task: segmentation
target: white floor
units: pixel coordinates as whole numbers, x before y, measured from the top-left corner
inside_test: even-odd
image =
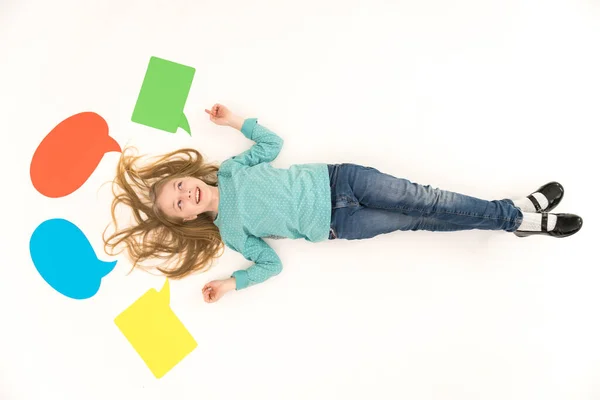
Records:
[[[581,0],[459,1],[237,1],[3,1],[0,5],[0,116],[3,182],[2,197],[3,222],[0,303],[0,397],[4,399],[334,399],[544,399],[600,399],[600,273],[598,259],[598,172],[597,137],[600,127],[600,2]],[[184,146],[197,146],[210,161],[222,161],[254,144],[236,131],[211,125],[202,109],[220,101],[245,117],[254,117],[284,138],[284,148],[272,165],[283,168],[295,163],[354,162],[423,183],[488,199],[523,196],[550,180],[559,180],[567,192],[558,212],[578,213],[585,219],[581,233],[566,239],[535,237],[521,239],[507,233],[476,231],[450,233],[398,232],[363,241],[310,242],[267,239],[285,263],[283,273],[259,286],[228,295],[216,304],[203,303],[200,290],[204,283],[251,264],[229,248],[210,272],[171,284],[171,306],[200,345],[161,380],[155,379],[112,322],[114,318],[149,288],[161,288],[164,279],[137,272],[127,275],[129,265],[123,256],[94,298],[78,302],[58,295],[38,275],[29,257],[29,237],[37,225],[47,218],[68,218],[85,231],[103,260],[101,232],[109,221],[110,189],[100,185],[111,179],[119,154],[107,153],[96,171],[79,191],[63,199],[47,199],[32,189],[28,166],[36,146],[59,121],[81,111],[96,111],[108,121],[112,135],[122,146],[133,145],[151,155]],[[157,56],[197,68],[186,110],[193,135],[163,133],[129,121],[149,57]]]

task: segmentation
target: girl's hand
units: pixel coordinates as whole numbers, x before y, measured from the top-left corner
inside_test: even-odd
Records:
[[[230,122],[232,115],[231,111],[226,107],[218,103],[213,106],[211,110],[205,109],[205,112],[210,115],[210,120],[214,123],[218,125],[230,125]]]
[[[210,115],[210,120],[214,123],[218,125],[230,126],[240,131],[243,125],[244,119],[234,114],[226,107],[218,103],[213,106],[211,110],[205,109],[205,112]]]
[[[218,280],[212,281],[206,284],[202,290],[204,301],[208,303],[213,303],[217,301],[226,293],[231,290],[235,290],[235,278],[229,278],[224,280]]]

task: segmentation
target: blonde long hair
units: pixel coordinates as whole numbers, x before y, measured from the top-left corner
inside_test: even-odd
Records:
[[[219,230],[213,222],[215,217],[206,213],[200,214],[195,220],[185,222],[167,217],[156,205],[156,197],[163,185],[172,179],[189,176],[197,178],[212,186],[218,186],[217,173],[220,165],[206,163],[201,153],[194,149],[186,148],[167,153],[144,165],[137,165],[143,157],[127,154],[131,148],[124,148],[118,163],[112,189],[114,196],[111,209],[112,223],[115,227],[115,232],[107,237],[106,233],[110,225],[104,230],[103,237],[107,254],[114,255],[126,250],[129,258],[133,264],[132,269],[136,267],[147,269],[140,263],[150,260],[159,261],[162,265],[152,267],[171,278],[182,278],[192,273],[209,269],[213,259],[221,255],[224,247]],[[116,211],[119,205],[126,205],[132,212],[135,223],[131,226],[118,230]],[[115,250],[119,245],[125,245],[125,249]]]

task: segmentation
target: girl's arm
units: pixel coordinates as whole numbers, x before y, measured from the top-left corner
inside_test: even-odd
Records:
[[[277,157],[283,145],[283,139],[265,127],[259,124],[255,118],[244,119],[241,131],[248,139],[255,141],[255,144],[249,149],[233,157],[233,160],[240,164],[248,166],[253,166],[265,162],[271,162]]]
[[[235,280],[236,285],[234,289],[239,290],[261,283],[274,276],[279,274],[282,270],[282,263],[279,257],[272,247],[270,246],[261,238],[253,236],[248,236],[241,253],[246,259],[254,263],[246,269],[237,270],[231,275]]]
[[[229,126],[236,129],[237,130],[241,131],[243,126],[244,120],[243,118],[232,113],[228,121],[228,126]]]
[[[206,284],[202,290],[205,301],[209,303],[216,302],[228,292],[239,290],[261,283],[274,276],[279,274],[282,270],[282,262],[274,250],[261,238],[253,236],[248,236],[244,243],[243,249],[235,247],[233,249],[239,252],[248,260],[254,263],[246,269],[241,269],[234,272],[229,278],[220,280],[215,280]]]
[[[258,123],[256,118],[251,118],[245,119],[234,114],[225,107],[219,104],[215,104],[211,111],[205,110],[210,116],[211,121],[219,125],[230,126],[240,131],[249,139],[254,141],[255,143],[251,148],[233,157],[233,161],[243,165],[252,166],[264,162],[271,162],[277,157],[283,145],[283,139],[272,131]]]

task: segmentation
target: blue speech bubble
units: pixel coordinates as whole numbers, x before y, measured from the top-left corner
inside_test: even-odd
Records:
[[[36,268],[42,277],[50,286],[63,295],[75,299],[86,299],[95,295],[99,289],[101,283],[101,279],[113,270],[118,261],[106,262],[98,260],[92,247],[84,233],[74,224],[64,219],[50,219],[40,224],[33,233],[30,240],[30,254]]]

